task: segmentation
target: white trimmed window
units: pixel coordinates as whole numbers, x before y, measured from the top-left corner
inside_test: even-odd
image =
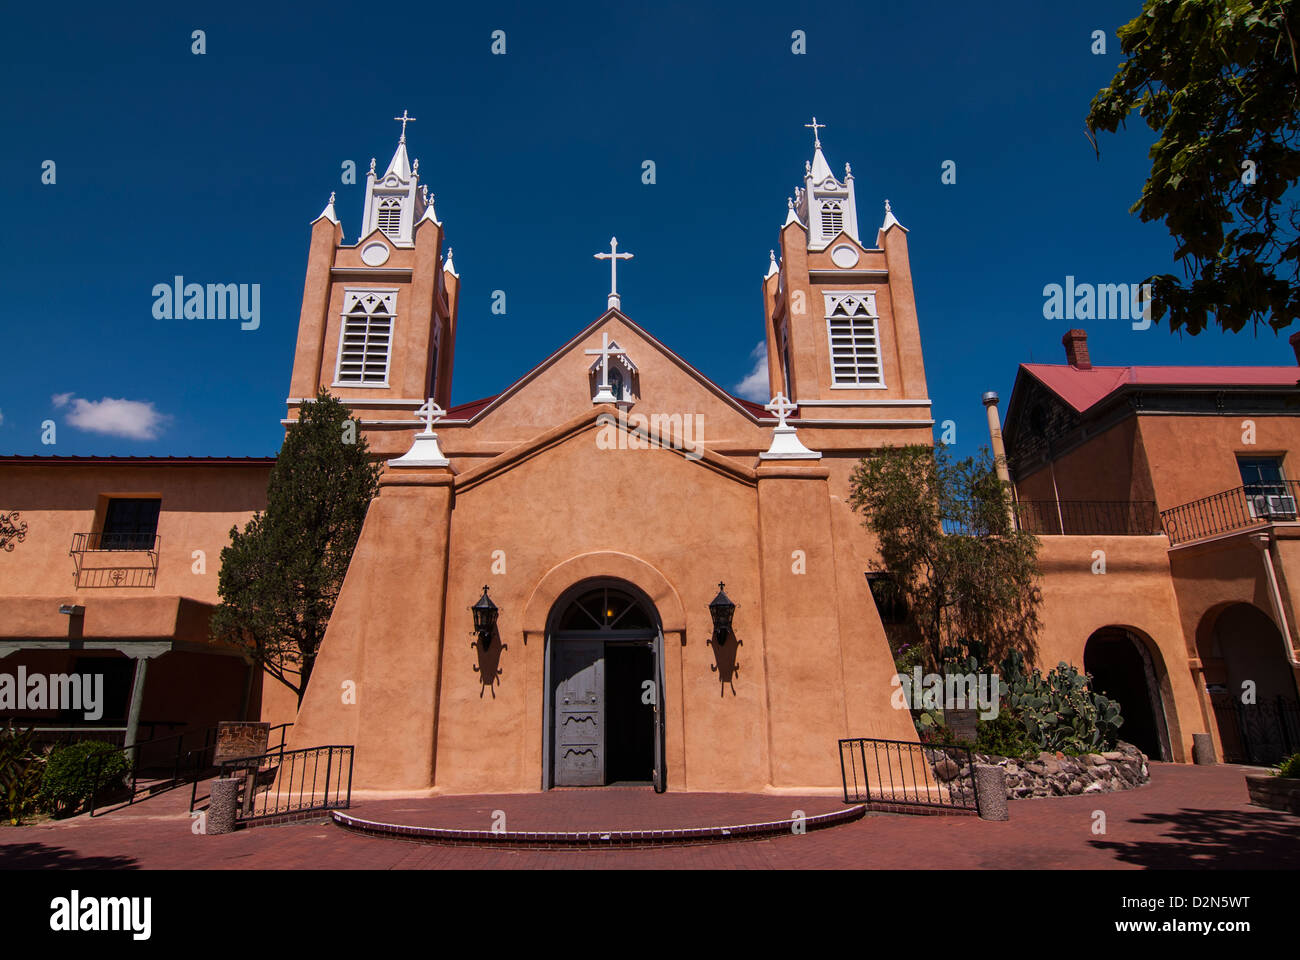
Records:
[[[395,313],[396,290],[346,290],[335,379],[336,385],[351,385],[387,387]]]
[[[385,235],[392,239],[397,239],[400,233],[401,215],[401,204],[398,198],[389,198],[381,201],[377,212],[377,226]]]
[[[830,355],[834,387],[883,387],[878,331],[878,320],[873,293],[825,294]]]
[[[831,240],[841,232],[844,226],[842,207],[840,201],[834,200],[822,201],[821,212],[822,236],[824,240]]]

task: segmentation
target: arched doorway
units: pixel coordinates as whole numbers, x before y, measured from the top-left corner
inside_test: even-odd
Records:
[[[662,630],[655,607],[635,587],[620,580],[581,583],[560,596],[552,608],[546,634],[544,787],[559,787],[652,784],[660,793],[666,788],[663,742]]]
[[[1123,720],[1119,736],[1156,760],[1172,760],[1157,666],[1145,641],[1126,628],[1114,626],[1098,630],[1089,637],[1084,652],[1084,670],[1093,677],[1092,684],[1094,691],[1118,702]]]
[[[1214,712],[1224,761],[1270,765],[1300,748],[1300,718],[1294,674],[1283,656],[1282,635],[1271,617],[1252,604],[1242,602],[1229,605],[1213,613],[1212,627],[1200,636],[1199,645],[1205,670],[1206,687]]]

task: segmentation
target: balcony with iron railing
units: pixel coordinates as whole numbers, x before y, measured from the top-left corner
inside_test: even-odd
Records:
[[[74,581],[77,588],[106,587],[153,587],[156,583],[161,538],[154,533],[126,532],[88,532],[74,533],[70,553],[74,561]]]
[[[1297,520],[1298,483],[1294,480],[1274,483],[1242,486],[1224,491],[1162,511],[1160,515],[1162,526],[1172,545],[1180,544],[1280,522],[1293,522]]]
[[[1162,533],[1155,503],[1150,501],[1031,500],[1020,500],[1013,504],[1017,530],[1040,536],[1153,536]],[[965,520],[944,519],[943,525],[944,533],[968,535],[989,532],[972,529]]]

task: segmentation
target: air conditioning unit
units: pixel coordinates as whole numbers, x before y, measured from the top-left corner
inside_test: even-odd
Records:
[[[1252,519],[1266,519],[1269,515],[1268,497],[1263,495],[1247,495],[1247,505]]]
[[[1267,496],[1267,504],[1268,514],[1272,517],[1276,517],[1295,519],[1297,510],[1295,497],[1282,495]]]

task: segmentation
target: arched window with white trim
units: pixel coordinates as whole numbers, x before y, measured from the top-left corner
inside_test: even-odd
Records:
[[[875,306],[874,293],[851,293],[825,294],[827,323],[833,387],[845,388],[884,387],[878,331],[878,316]]]

